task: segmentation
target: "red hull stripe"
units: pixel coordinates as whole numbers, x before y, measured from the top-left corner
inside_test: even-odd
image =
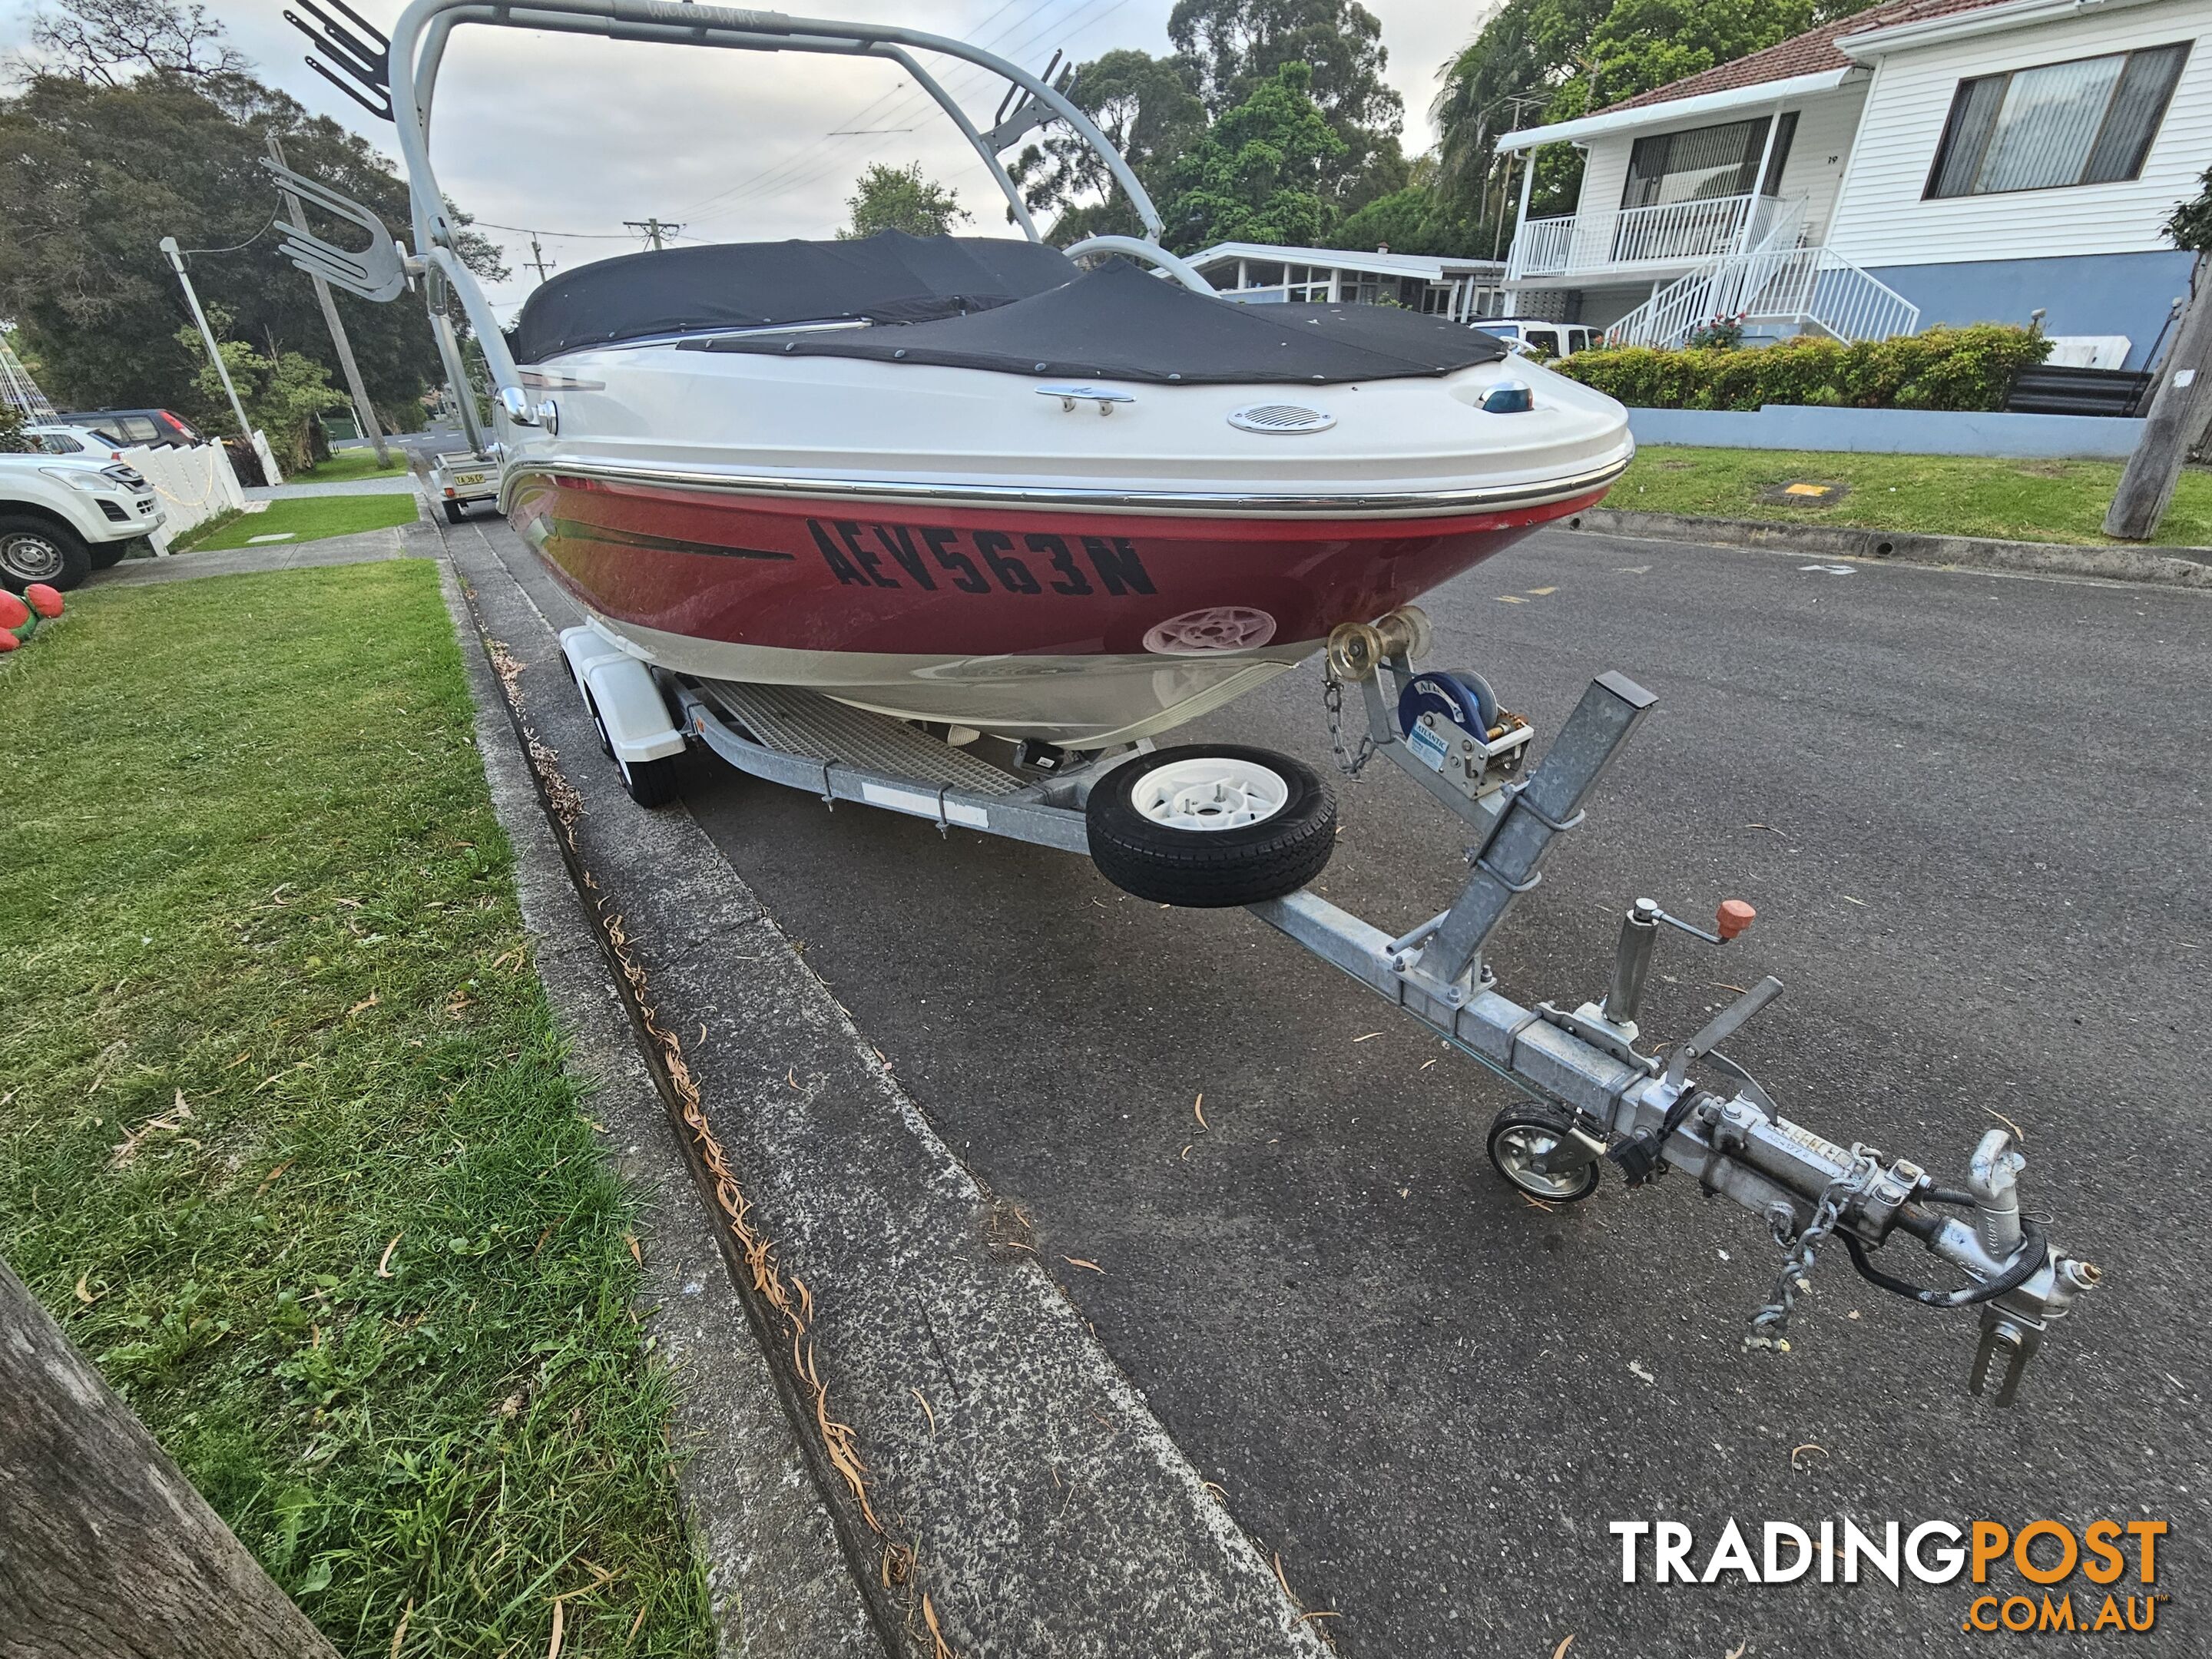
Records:
[[[1604,491],[1534,507],[1424,520],[1270,520],[840,502],[741,495],[562,476],[530,475],[514,486],[509,516],[581,601],[611,618],[699,639],[781,649],[932,655],[1187,653],[1318,640],[1340,622],[1378,617],[1510,545],[1539,525],[1582,511]]]

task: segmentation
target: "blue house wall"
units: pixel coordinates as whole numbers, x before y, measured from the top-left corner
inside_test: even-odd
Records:
[[[2179,250],[1869,268],[1873,274],[1921,308],[1920,327],[1993,321],[2026,325],[2035,309],[2044,309],[2043,330],[2052,335],[2125,335],[2131,340],[2126,368],[2149,368],[2177,299],[2187,296],[2195,254]]]

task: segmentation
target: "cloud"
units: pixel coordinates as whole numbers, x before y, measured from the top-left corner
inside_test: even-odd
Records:
[[[438,85],[431,156],[447,194],[483,222],[538,230],[546,259],[565,268],[641,246],[623,222],[656,216],[702,241],[828,236],[843,221],[854,180],[870,161],[912,162],[956,190],[978,234],[1012,234],[998,189],[955,128],[896,64],[836,57],[706,51],[480,27],[457,29]],[[1170,0],[846,0],[824,9],[854,21],[894,21],[967,40],[1040,70],[1055,47],[1079,60],[1121,46],[1164,52]],[[1425,147],[1437,65],[1463,46],[1495,0],[1468,6],[1425,0],[1365,0],[1382,21],[1392,82],[1407,99],[1408,150]],[[285,0],[221,0],[216,7],[232,38],[273,84],[362,133],[396,160],[388,127],[374,121],[304,64],[305,42],[282,20]],[[981,70],[930,65],[983,125],[1005,88]],[[489,296],[503,313],[536,285],[526,234],[494,230],[516,276]],[[0,49],[22,45],[30,7],[20,3],[0,27]],[[394,0],[355,0],[356,10],[383,24],[398,15]]]

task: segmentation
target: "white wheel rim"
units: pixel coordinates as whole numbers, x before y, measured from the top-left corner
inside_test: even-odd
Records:
[[[1132,791],[1133,805],[1147,819],[1164,827],[1201,832],[1229,830],[1266,821],[1282,811],[1290,798],[1289,784],[1282,775],[1262,764],[1231,757],[1202,756],[1170,763],[1151,770],[1137,781]]]

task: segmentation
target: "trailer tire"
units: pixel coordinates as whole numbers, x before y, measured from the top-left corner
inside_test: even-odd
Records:
[[[641,807],[657,808],[676,799],[678,790],[677,770],[678,756],[668,756],[637,763],[625,762],[617,754],[596,702],[588,686],[577,681],[605,754],[616,766],[626,794]]]
[[[1253,747],[1186,745],[1139,756],[1111,771],[1092,788],[1085,810],[1092,861],[1111,883],[1136,896],[1186,908],[1228,908],[1282,897],[1307,885],[1323,871],[1334,849],[1337,811],[1332,793],[1313,769],[1290,757]],[[1176,811],[1178,800],[1188,805],[1194,792],[1212,796],[1194,811]],[[1219,817],[1223,827],[1197,827],[1206,817]]]
[[[1519,1193],[1550,1206],[1579,1202],[1596,1193],[1601,1176],[1601,1164],[1595,1161],[1556,1176],[1527,1167],[1530,1158],[1540,1155],[1565,1137],[1571,1125],[1563,1115],[1540,1108],[1515,1106],[1502,1109],[1492,1121],[1486,1145],[1490,1160],[1499,1175]]]

